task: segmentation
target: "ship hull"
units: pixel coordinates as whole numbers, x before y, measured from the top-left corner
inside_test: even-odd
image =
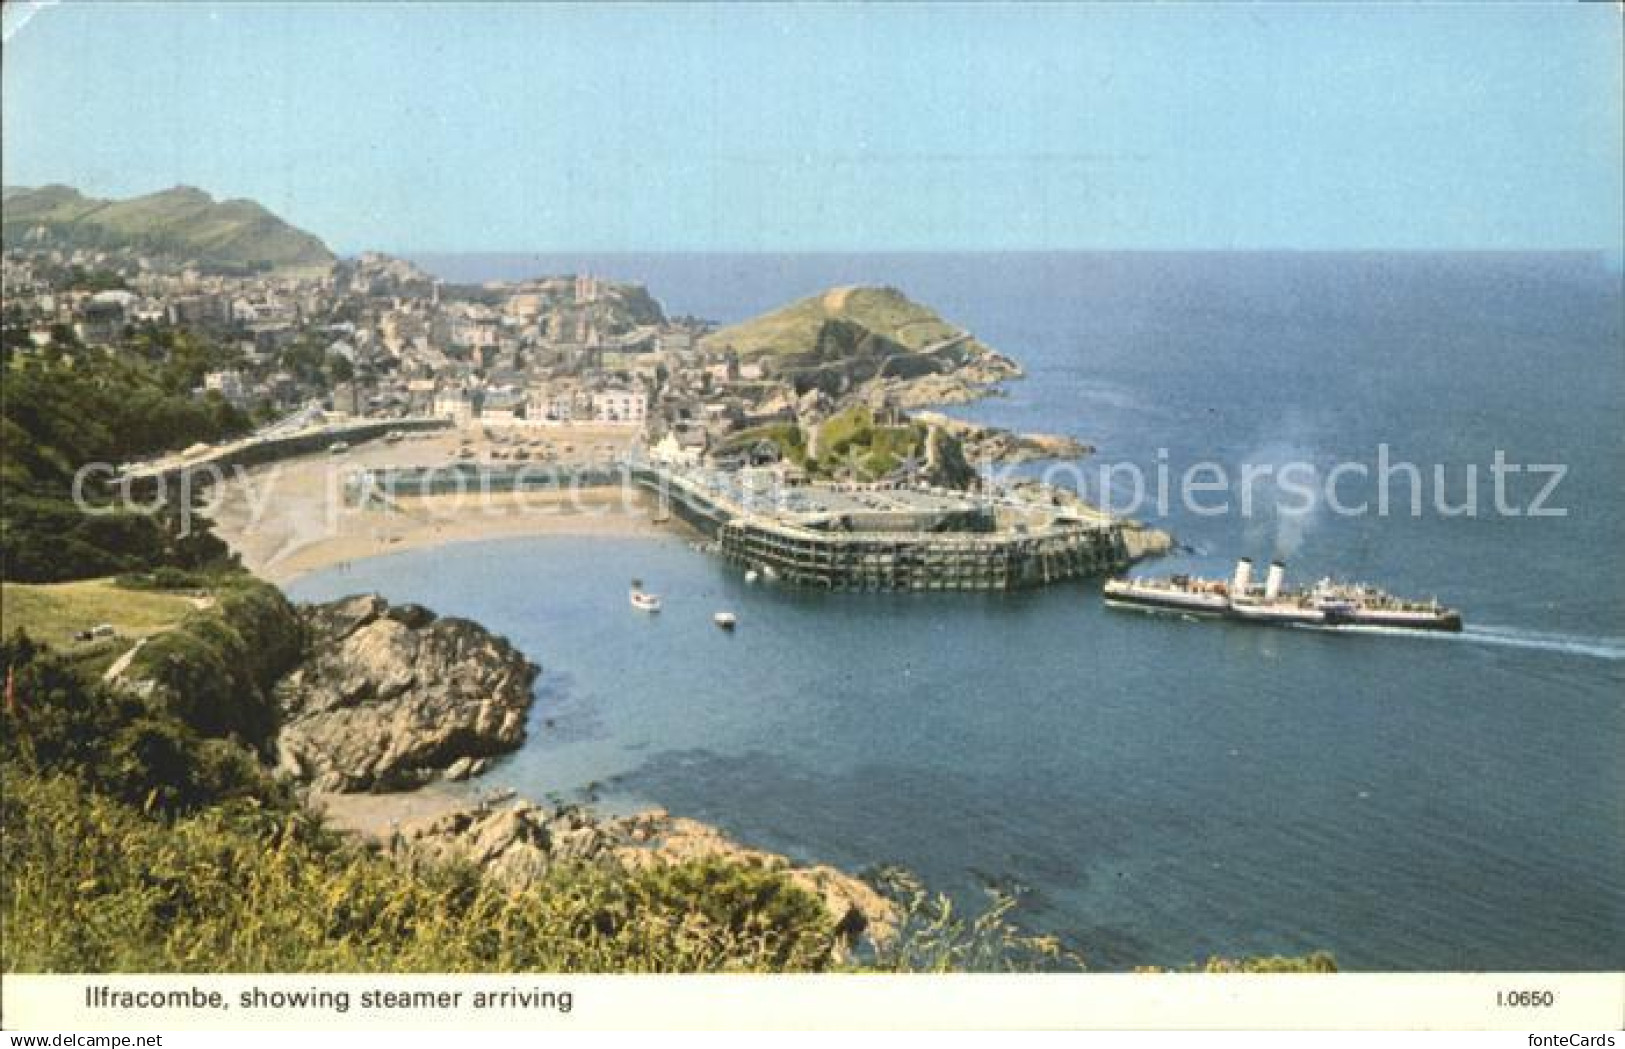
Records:
[[[1196,594],[1108,584],[1102,595],[1106,605],[1116,609],[1222,618],[1254,625],[1336,630],[1409,631],[1453,633],[1462,631],[1462,617],[1452,610],[1439,612],[1373,609],[1321,609],[1299,605],[1275,605],[1233,602],[1220,595]]]
[[[1134,589],[1108,587],[1103,596],[1108,606],[1152,612],[1157,612],[1220,617],[1228,614],[1228,601],[1221,597],[1204,595],[1167,594]]]
[[[1322,627],[1327,625],[1333,620],[1324,612],[1316,609],[1293,606],[1246,605],[1232,603],[1229,612],[1230,617],[1238,621],[1264,625]]]
[[[1458,633],[1463,629],[1462,617],[1456,613],[1406,612],[1393,612],[1362,610],[1341,618],[1339,622],[1356,627]]]

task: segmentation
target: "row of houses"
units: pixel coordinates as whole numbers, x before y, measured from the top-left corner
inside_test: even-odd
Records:
[[[641,427],[648,421],[648,393],[641,388],[611,387],[594,390],[572,387],[524,390],[511,387],[484,388],[451,387],[436,390],[429,407],[430,413],[462,425],[476,420],[487,424],[510,425],[516,424],[551,425],[586,422]]]

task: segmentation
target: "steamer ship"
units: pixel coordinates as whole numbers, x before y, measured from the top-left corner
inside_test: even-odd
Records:
[[[1252,560],[1240,559],[1230,580],[1207,579],[1180,573],[1164,579],[1108,579],[1102,596],[1109,607],[1226,618],[1248,623],[1333,629],[1384,629],[1459,632],[1463,627],[1460,613],[1431,599],[1425,601],[1400,598],[1368,584],[1337,582],[1326,577],[1307,589],[1286,588],[1283,562],[1271,562],[1262,586],[1254,584]]]

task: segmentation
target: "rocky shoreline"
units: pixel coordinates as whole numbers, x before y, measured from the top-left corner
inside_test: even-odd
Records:
[[[424,805],[415,805],[424,786],[480,775],[492,757],[520,746],[538,668],[508,643],[473,621],[438,615],[418,605],[394,605],[372,593],[298,608],[308,642],[306,659],[277,683],[273,693],[282,722],[275,741],[278,773],[301,785],[313,809],[343,812],[345,795],[400,798],[398,807],[373,805],[366,819],[343,821],[406,862],[468,862],[517,889],[530,885],[559,864],[590,863],[634,868],[712,858],[775,871],[819,900],[829,917],[831,935],[847,949],[863,941],[879,945],[896,933],[897,908],[860,879],[825,865],[796,865],[783,856],[745,847],[709,825],[656,810],[610,818],[574,806],[546,807],[522,798],[467,802],[442,796]]]
[[[776,872],[819,902],[828,918],[828,932],[843,951],[863,945],[884,946],[897,935],[900,909],[863,880],[826,865],[797,865],[782,856],[738,844],[715,827],[656,809],[622,817],[603,817],[576,806],[546,807],[522,798],[493,804],[478,804],[391,827],[385,843],[390,852],[406,862],[467,862],[478,866],[489,876],[517,889],[533,885],[559,865],[589,863],[635,869],[709,859]]]
[[[278,772],[327,792],[405,790],[435,778],[460,779],[480,771],[489,757],[515,749],[523,742],[532,684],[540,670],[506,641],[469,620],[439,616],[417,605],[391,605],[378,595],[362,595],[299,609],[308,643],[306,659],[277,683],[273,693],[281,725],[275,741]]]
[[[968,461],[1010,465],[1054,459],[1073,459],[1093,454],[1093,447],[1068,435],[1044,434],[1024,434],[1001,428],[970,422],[933,411],[917,411],[912,416],[916,421],[939,428],[958,440]]]

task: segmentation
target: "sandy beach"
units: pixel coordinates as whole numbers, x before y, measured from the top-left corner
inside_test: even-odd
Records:
[[[669,527],[653,521],[654,503],[641,490],[593,489],[494,494],[485,499],[472,492],[400,499],[392,508],[349,506],[344,497],[344,478],[360,468],[441,466],[456,462],[460,448],[471,447],[477,461],[486,461],[497,446],[475,427],[414,436],[393,444],[377,440],[342,453],[306,456],[235,472],[227,483],[210,493],[200,512],[213,519],[215,530],[251,572],[280,585],[317,570],[368,557],[459,542],[534,535],[654,535]],[[582,450],[574,462],[599,461],[626,448],[633,438],[625,428],[579,426],[538,431],[548,441]]]

